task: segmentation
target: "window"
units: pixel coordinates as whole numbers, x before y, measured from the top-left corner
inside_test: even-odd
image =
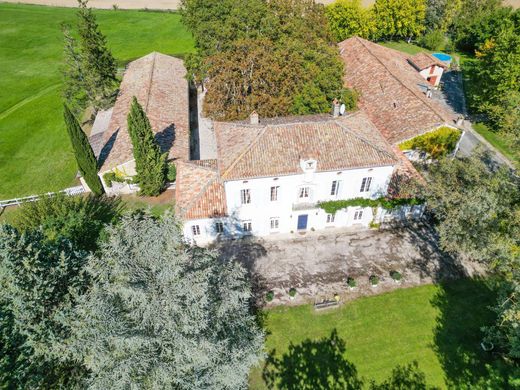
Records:
[[[252,232],[252,223],[249,221],[245,221],[247,222],[243,222],[243,231],[246,232]]]
[[[215,230],[217,234],[220,234],[224,232],[224,226],[222,222],[216,222],[215,226]]]
[[[310,196],[310,188],[308,187],[301,187],[299,191],[299,198],[302,199],[308,199]]]
[[[193,236],[197,236],[201,234],[200,231],[200,226],[198,225],[193,225],[191,229],[192,229],[192,232]]]
[[[370,190],[371,185],[372,181],[372,177],[366,177],[368,178],[363,178],[361,186],[360,192],[369,192]]]
[[[241,190],[241,203],[244,204],[250,204],[251,202],[251,198],[250,189],[245,189]]]
[[[273,186],[272,188],[271,186],[270,198],[271,202],[277,201],[278,200],[278,196],[279,186]]]
[[[331,196],[337,196],[339,193],[340,181],[335,180],[335,181],[332,182],[331,189]]]
[[[279,218],[275,217],[277,218],[271,218],[270,221],[270,226],[271,230],[278,230],[279,228]]]
[[[326,216],[326,220],[328,224],[333,223],[334,223],[335,219],[335,215],[333,214],[327,214]]]
[[[361,220],[363,216],[363,210],[359,210],[355,212],[354,216],[354,220]]]

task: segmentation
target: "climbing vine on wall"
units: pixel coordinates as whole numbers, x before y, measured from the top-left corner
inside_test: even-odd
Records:
[[[317,205],[329,214],[334,214],[338,211],[350,207],[381,207],[387,210],[392,210],[401,206],[411,206],[423,204],[424,200],[417,198],[400,198],[392,199],[381,197],[377,199],[357,198],[346,200],[342,200],[321,202]]]

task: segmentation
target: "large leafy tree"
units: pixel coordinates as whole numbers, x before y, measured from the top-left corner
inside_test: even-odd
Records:
[[[448,159],[430,167],[427,174],[429,182],[425,194],[428,201],[428,205],[434,213],[438,222],[438,229],[442,248],[456,256],[478,261],[488,266],[490,271],[496,275],[500,285],[501,297],[495,309],[498,315],[497,324],[488,329],[488,339],[493,341],[500,351],[514,359],[520,358],[520,307],[518,303],[520,287],[520,185],[519,179],[505,168],[489,169],[490,162],[488,156],[474,156],[468,159]]]
[[[307,0],[287,0],[216,1],[184,0],[182,9],[183,19],[194,35],[199,52],[198,57],[189,57],[188,64],[195,80],[201,81],[207,78],[210,84],[206,101],[205,110],[208,115],[219,120],[244,119],[255,109],[263,116],[316,113],[329,111],[334,98],[350,97],[349,105],[353,106],[352,94],[345,96],[342,83],[343,67],[337,49],[331,39],[323,6]]]
[[[73,337],[72,329],[70,325],[77,300],[88,288],[88,278],[84,270],[87,256],[85,252],[74,250],[69,240],[61,239],[51,243],[40,231],[28,231],[22,234],[14,228],[6,225],[0,227],[0,353],[0,386],[8,388],[37,388],[42,389],[75,388],[79,386],[86,372],[70,353],[68,347]]]
[[[477,64],[478,82],[481,87],[477,92],[475,98],[478,105],[477,109],[487,114],[495,128],[502,130],[509,134],[516,142],[520,142],[520,18],[517,26],[510,25],[502,30],[494,37],[487,40],[477,51],[478,65]]]
[[[77,164],[81,174],[92,192],[97,195],[103,194],[104,190],[98,175],[98,171],[97,160],[87,137],[74,115],[66,104],[64,104],[64,118],[66,127],[74,152]]]
[[[137,175],[135,179],[140,188],[140,194],[148,196],[158,196],[164,188],[166,181],[167,166],[166,161],[166,154],[162,153],[159,145],[156,140],[149,121],[142,107],[134,96],[128,118],[128,129],[132,143]]]
[[[107,242],[102,245],[99,255],[90,258],[89,273],[94,283],[90,292],[82,301],[79,312],[77,352],[84,360],[92,373],[89,385],[93,389],[161,388],[190,389],[246,389],[249,370],[260,360],[264,336],[249,308],[251,293],[245,270],[234,262],[221,262],[213,252],[186,244],[177,222],[171,215],[158,220],[146,215],[126,216],[120,224],[109,229]]]
[[[326,7],[326,12],[331,32],[338,42],[353,36],[357,36],[368,39],[374,35],[375,31],[375,22],[370,11],[362,7],[361,0],[338,0]]]
[[[374,16],[376,23],[377,36],[384,39],[389,39],[410,38],[418,36],[424,31],[424,22],[426,15],[426,0],[376,0],[373,9]]]

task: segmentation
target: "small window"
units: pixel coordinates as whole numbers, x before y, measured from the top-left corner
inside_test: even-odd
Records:
[[[217,234],[220,234],[224,232],[224,226],[222,222],[216,222],[215,226],[215,230]]]
[[[245,189],[241,190],[241,203],[244,204],[250,204],[251,202],[251,198],[250,189]]]
[[[332,182],[331,189],[331,196],[337,196],[339,193],[340,181],[335,180],[335,181]]]
[[[193,225],[192,228],[192,232],[193,236],[199,236],[201,234],[200,231],[200,226],[198,225]]]
[[[278,196],[279,186],[273,186],[272,188],[271,186],[270,198],[271,202],[278,201]]]
[[[327,223],[330,224],[330,223],[334,223],[335,219],[335,215],[333,214],[327,214],[326,219]]]
[[[306,199],[310,197],[310,188],[308,187],[301,187],[299,191],[299,198],[302,199]]]
[[[363,210],[359,210],[355,212],[354,216],[354,220],[356,220],[357,221],[362,219],[363,215]]]
[[[361,186],[360,192],[369,192],[371,187],[372,179],[372,177],[366,177],[368,178],[363,178]]]
[[[243,222],[243,231],[246,232],[252,232],[252,223],[249,221],[245,222]]]
[[[273,230],[278,230],[279,228],[279,218],[271,218],[270,221],[270,229]]]

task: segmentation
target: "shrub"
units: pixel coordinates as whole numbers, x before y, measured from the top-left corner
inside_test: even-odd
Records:
[[[167,180],[170,182],[175,182],[176,178],[176,173],[177,175],[176,169],[176,165],[173,163],[169,163],[167,169]]]
[[[267,302],[271,302],[274,298],[274,293],[273,291],[269,291],[269,293],[268,291],[265,297],[265,299]]]
[[[289,291],[289,296],[291,297],[295,297],[297,293],[296,289],[295,288],[291,288]]]
[[[460,138],[461,133],[460,130],[445,126],[443,126],[436,130],[414,138],[404,142],[399,145],[400,150],[420,150],[429,154],[432,158],[437,159],[453,152]]]
[[[42,197],[39,201],[25,204],[21,206],[19,215],[15,218],[14,225],[22,231],[41,229],[47,240],[54,242],[63,238],[70,239],[79,249],[92,250],[97,249],[97,242],[104,230],[106,225],[118,220],[124,209],[120,198],[88,196],[67,196],[63,194]]]
[[[125,175],[120,171],[109,171],[103,175],[103,179],[105,183],[108,187],[112,187],[113,182],[121,183],[125,183],[126,181]]]
[[[357,283],[355,279],[351,277],[350,276],[347,280],[347,285],[351,288],[355,288],[357,285]]]
[[[377,286],[379,283],[379,278],[375,275],[371,275],[369,278],[370,284],[373,286]]]
[[[400,272],[396,271],[392,271],[391,270],[390,275],[394,281],[400,281],[402,278],[402,274],[401,276]]]
[[[439,30],[434,30],[427,33],[420,38],[419,42],[421,46],[431,50],[437,51],[440,50],[444,50],[446,45],[446,38],[443,32]]]

